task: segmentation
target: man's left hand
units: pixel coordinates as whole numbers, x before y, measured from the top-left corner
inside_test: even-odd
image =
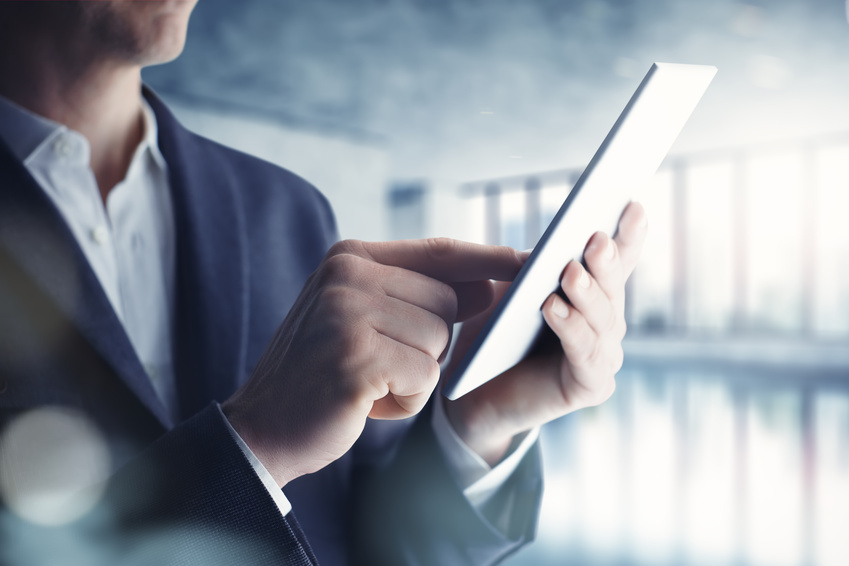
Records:
[[[601,232],[594,234],[585,248],[584,258],[588,271],[577,260],[569,262],[563,272],[560,286],[571,304],[556,294],[550,295],[542,306],[543,317],[560,342],[560,348],[531,356],[501,375],[455,401],[444,400],[449,420],[463,441],[492,466],[503,458],[515,435],[582,408],[600,404],[611,396],[615,388],[615,376],[623,362],[622,340],[626,330],[624,315],[625,283],[637,263],[647,231],[645,212],[640,204],[631,203],[622,214],[616,236],[612,239]],[[508,283],[497,283],[496,298],[488,310],[465,323],[458,337],[451,363],[446,367],[444,375],[449,376],[456,367],[506,290]]]

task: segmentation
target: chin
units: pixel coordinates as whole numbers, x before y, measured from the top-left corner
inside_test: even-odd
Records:
[[[145,31],[147,33],[140,33],[139,48],[137,52],[137,63],[144,66],[166,63],[177,58],[183,50],[185,44],[189,13],[182,10],[175,10],[157,16]]]
[[[136,65],[145,66],[163,63],[173,60],[181,53],[185,42],[189,18],[196,0],[176,1],[140,1],[112,0],[106,1],[74,3],[80,14],[80,26],[81,35],[95,40],[99,49],[110,56]]]
[[[174,35],[169,35],[154,43],[149,45],[140,52],[136,58],[136,63],[143,67],[167,63],[177,58],[182,52],[185,42],[185,34],[180,36]]]

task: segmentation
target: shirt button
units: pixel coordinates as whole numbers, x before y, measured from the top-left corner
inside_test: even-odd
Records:
[[[101,225],[102,226],[98,226],[91,231],[91,237],[94,242],[101,245],[105,244],[109,238],[109,231],[105,226]]]
[[[73,144],[63,136],[60,137],[54,142],[53,147],[55,153],[63,157],[70,157],[74,153],[74,149]]]

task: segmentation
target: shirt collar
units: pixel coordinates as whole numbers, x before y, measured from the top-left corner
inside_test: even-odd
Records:
[[[141,145],[147,145],[153,159],[160,168],[166,169],[166,162],[158,146],[158,126],[154,112],[146,99],[142,96],[142,106],[145,129],[145,134]]]
[[[0,138],[11,150],[14,156],[23,163],[32,160],[41,149],[49,145],[62,134],[66,133],[75,138],[83,145],[86,165],[88,164],[89,147],[88,142],[83,136],[61,124],[31,112],[0,96]],[[142,97],[142,105],[145,133],[135,153],[135,157],[148,149],[155,163],[164,170],[166,166],[166,162],[158,147],[158,127],[155,115],[147,100]]]

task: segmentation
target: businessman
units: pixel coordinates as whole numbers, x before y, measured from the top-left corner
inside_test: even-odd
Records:
[[[63,563],[250,564],[481,564],[498,562],[533,538],[541,488],[536,432],[543,423],[609,398],[622,357],[624,283],[636,263],[647,227],[642,209],[632,204],[624,213],[615,239],[599,232],[586,244],[586,264],[564,264],[562,287],[568,302],[553,293],[541,308],[559,347],[532,357],[455,403],[434,395],[454,322],[466,321],[455,348],[454,365],[526,257],[514,250],[442,239],[384,243],[338,242],[330,206],[315,189],[291,173],[201,138],[183,129],[155,94],[141,84],[140,68],[173,59],[181,52],[194,1],[0,2],[0,426],[9,429],[37,407],[71,407],[105,434],[113,464],[95,508],[60,527],[41,527],[16,511],[21,482],[7,481],[0,516],[0,562],[6,564]],[[17,443],[0,444],[0,477],[15,478],[28,452]]]

